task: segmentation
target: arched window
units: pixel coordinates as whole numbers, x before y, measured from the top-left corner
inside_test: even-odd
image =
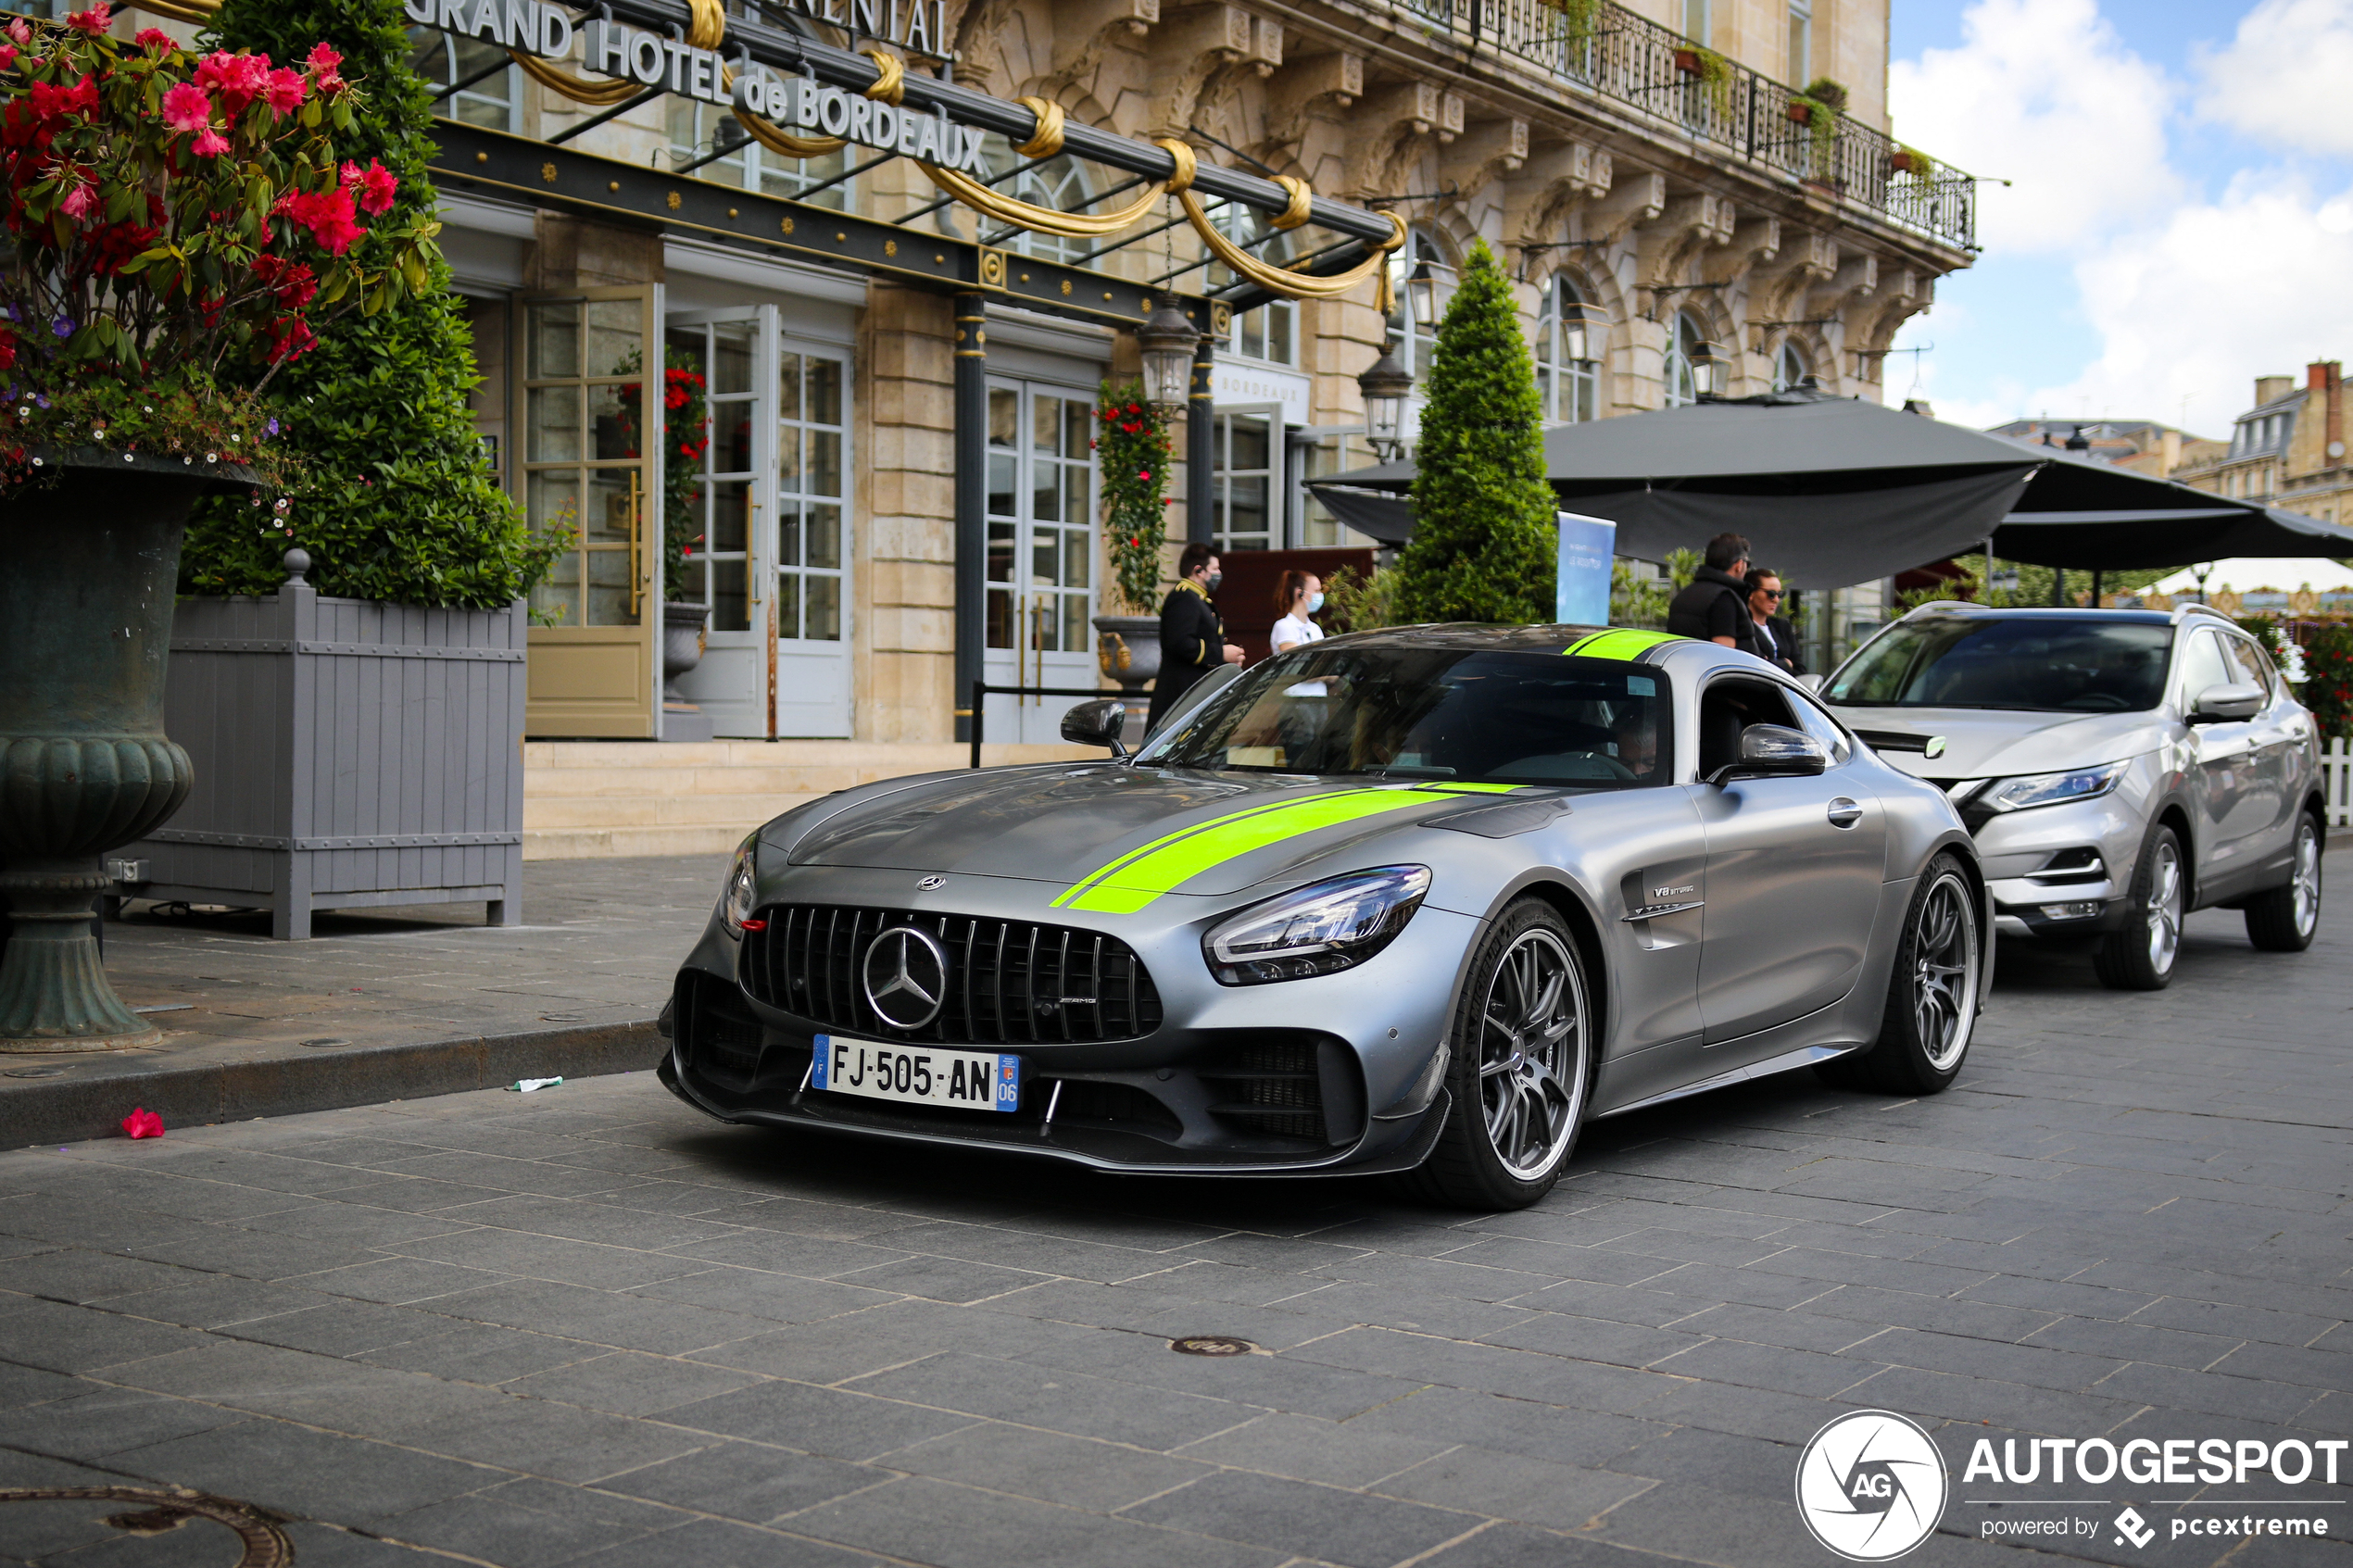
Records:
[[[514,131],[514,109],[521,80],[520,69],[511,66],[502,70],[486,70],[499,60],[502,51],[491,44],[412,25],[408,31],[410,43],[409,64],[419,74],[447,94],[435,107],[438,113],[450,115],[461,122],[502,132]]]
[[[1601,313],[1585,300],[1581,292],[1567,275],[1555,273],[1546,285],[1539,317],[1533,352],[1544,420],[1554,424],[1589,421],[1598,417],[1597,366],[1604,346]]]
[[[1289,366],[1298,364],[1298,302],[1277,298],[1265,304],[1235,314],[1227,351],[1239,357]],[[1229,202],[1213,210],[1211,220],[1221,232],[1257,259],[1276,266],[1290,260],[1292,251],[1292,233],[1273,232],[1268,217],[1240,203]],[[1212,263],[1208,283],[1213,292],[1235,282],[1235,275],[1220,264]]]
[[[1712,379],[1715,367],[1715,351],[1698,322],[1688,311],[1678,311],[1671,323],[1664,365],[1664,405],[1669,408],[1697,403],[1702,393],[1713,390]]]
[[[1083,210],[1091,193],[1083,167],[1067,154],[1059,156],[1021,174],[1010,183],[1013,198],[1035,206],[1066,212]],[[1019,253],[1058,262],[1068,262],[1101,243],[1083,237],[1066,237],[1021,230],[1009,244]]]
[[[1774,388],[1777,393],[1802,387],[1815,373],[1810,357],[1795,339],[1785,339],[1776,358]]]
[[[849,146],[812,158],[789,158],[754,143],[727,109],[675,94],[665,100],[672,167],[698,178],[733,185],[763,194],[804,200],[837,210],[850,210],[852,182],[838,179],[852,168],[851,155],[859,150]]]

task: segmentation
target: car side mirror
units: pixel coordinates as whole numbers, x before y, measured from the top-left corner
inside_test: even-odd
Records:
[[[1128,716],[1125,704],[1115,697],[1081,702],[1066,711],[1060,723],[1060,737],[1069,744],[1108,747],[1115,759],[1125,760],[1126,754],[1122,740]]]
[[[2210,722],[2244,721],[2254,718],[2264,707],[2265,694],[2259,686],[2246,683],[2228,683],[2210,686],[2199,693],[2187,721],[2193,725]]]
[[[1789,727],[1762,723],[1746,726],[1741,734],[1739,760],[1718,767],[1706,782],[1718,786],[1740,778],[1819,775],[1828,769],[1828,755],[1822,745],[1809,734]]]

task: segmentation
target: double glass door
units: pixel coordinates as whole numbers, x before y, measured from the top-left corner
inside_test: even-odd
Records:
[[[988,393],[988,559],[986,675],[988,684],[1093,689],[1099,680],[1091,622],[1095,565],[1091,393],[1054,383],[992,380]],[[991,743],[1043,743],[1058,740],[1061,717],[1079,698],[991,696],[987,699],[985,736]]]
[[[846,737],[851,731],[848,629],[849,364],[847,351],[803,343],[786,334],[774,306],[673,315],[667,322],[668,349],[675,366],[701,376],[711,420],[693,498],[695,538],[671,598],[710,606],[703,659],[678,683],[680,692],[711,716],[716,735],[745,737]]]

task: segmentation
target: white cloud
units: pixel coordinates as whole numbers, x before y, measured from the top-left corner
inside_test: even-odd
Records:
[[[2219,49],[2201,50],[2196,57],[2207,85],[2197,103],[2200,116],[2296,152],[2341,155],[2353,151],[2353,117],[2346,114],[2345,85],[2353,79],[2353,0],[2263,0],[2244,17],[2232,42]]]
[[[1981,185],[1980,241],[1991,250],[2065,252],[2125,222],[2152,219],[2181,197],[2183,186],[2166,157],[2166,122],[2176,91],[2161,70],[2133,53],[2099,12],[2095,0],[1980,0],[1963,18],[1964,44],[1891,63],[1890,95],[1898,136],[1974,174],[2009,179],[2011,186]]]
[[[2102,344],[2099,355],[2070,380],[2026,391],[2000,419],[2047,409],[2056,417],[2112,415],[2158,419],[2208,436],[2227,436],[2233,417],[2251,405],[2253,378],[2262,374],[2292,374],[2300,385],[2305,365],[2315,358],[2353,358],[2353,297],[2341,285],[2353,270],[2353,232],[2333,226],[2334,215],[2347,208],[2346,194],[2323,202],[2292,178],[2244,175],[2218,202],[2183,205],[2157,230],[2117,235],[2089,251],[2074,266],[2081,307]]]

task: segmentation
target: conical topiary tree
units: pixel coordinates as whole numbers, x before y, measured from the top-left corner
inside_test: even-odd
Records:
[[[286,575],[279,560],[289,545],[300,545],[314,558],[308,580],[324,594],[430,605],[494,608],[523,595],[546,570],[560,541],[535,539],[492,475],[466,402],[477,379],[469,328],[438,257],[411,298],[372,318],[346,317],[323,334],[317,346],[279,371],[267,391],[283,406],[286,445],[308,470],[283,532],[261,528],[244,499],[213,500],[199,508],[183,555],[182,590],[197,594],[272,593]],[[373,157],[399,181],[392,210],[371,224],[389,228],[434,212],[434,194],[426,174],[432,107],[424,84],[408,63],[409,42],[398,0],[225,0],[212,31],[219,47],[268,53],[278,62],[301,60],[321,41],[342,56],[341,72],[362,94],[351,131],[338,135],[338,150],[364,169]],[[359,256],[377,243],[371,234],[353,246]]]
[[[1483,241],[1475,245],[1437,333],[1416,450],[1415,535],[1401,556],[1397,614],[1404,621],[1462,621],[1520,624],[1550,621],[1554,607],[1555,499],[1545,479],[1539,396],[1531,358],[1519,330],[1509,282]]]

